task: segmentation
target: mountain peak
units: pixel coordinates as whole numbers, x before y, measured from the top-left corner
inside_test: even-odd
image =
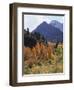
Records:
[[[63,24],[56,20],[52,20],[49,25],[51,25],[59,29],[61,29],[59,30],[63,32]]]
[[[63,24],[62,23],[56,20],[51,20],[53,21],[49,22],[55,25],[59,23],[59,24]]]
[[[40,24],[47,24],[47,25],[49,24],[45,21],[44,21]]]
[[[41,28],[41,27],[45,29],[50,26],[49,25],[46,21],[44,21],[38,26],[37,27],[37,28]]]
[[[51,24],[48,24],[48,23],[44,21],[45,22],[42,22],[39,26],[38,25],[36,29],[34,29],[32,33],[37,32],[44,36],[44,37],[47,41],[56,42],[58,41],[61,42],[63,41],[63,32],[58,28],[57,28]]]

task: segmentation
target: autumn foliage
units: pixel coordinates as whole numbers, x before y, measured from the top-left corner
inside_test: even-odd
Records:
[[[27,47],[24,47],[24,58],[25,70],[25,74],[28,70],[26,71],[27,68],[29,68],[29,71],[28,73],[33,73],[31,74],[36,73],[41,73],[39,72],[44,73],[42,72],[46,73],[47,72],[48,74],[49,69],[49,67],[51,71],[49,72],[56,72],[56,68],[57,70],[56,65],[61,65],[59,67],[61,68],[59,72],[62,72],[63,68],[63,65],[59,63],[57,63],[57,60],[58,62],[60,57],[56,54],[58,53],[55,53],[54,45],[48,44],[48,46],[46,46],[42,43],[39,44],[38,42],[35,47],[31,48]],[[62,48],[62,44],[60,47]],[[39,69],[42,68],[41,70]],[[52,66],[52,70],[51,68]],[[58,47],[59,49],[59,46]]]
[[[45,36],[43,36],[39,33],[38,32],[32,33],[29,32],[29,28],[26,32],[26,30],[24,30],[24,74],[39,74],[40,72],[40,74],[44,73],[42,74],[47,73],[62,73],[63,71],[63,44],[62,42],[58,42],[58,40],[56,43],[47,41],[44,37]]]

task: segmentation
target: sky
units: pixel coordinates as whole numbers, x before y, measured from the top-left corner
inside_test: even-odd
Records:
[[[30,28],[29,29],[30,33],[31,32],[40,24],[45,21],[46,22],[49,24],[52,20],[56,20],[60,22],[60,23],[64,23],[64,16],[55,16],[47,15],[49,16],[41,15],[24,15],[24,29]]]

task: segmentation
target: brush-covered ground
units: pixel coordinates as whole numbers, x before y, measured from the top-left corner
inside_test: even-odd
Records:
[[[55,48],[53,44],[51,45],[52,44],[48,44],[48,46],[45,46],[45,45],[41,43],[42,44],[37,43],[35,47],[31,48],[28,47],[24,47],[24,74],[42,74],[57,73],[62,73],[63,71],[63,46],[64,45],[60,44]]]

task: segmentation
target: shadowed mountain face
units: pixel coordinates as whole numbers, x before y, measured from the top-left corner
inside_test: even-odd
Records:
[[[57,26],[59,25],[57,25],[55,26],[54,24],[51,20],[51,22],[52,23],[48,24],[45,22],[41,23],[35,30],[34,29],[32,33],[37,32],[43,35],[44,37],[47,41],[56,42],[63,42],[63,30],[61,31],[62,30],[58,27],[56,27]],[[60,24],[60,23],[59,22],[59,24]]]

